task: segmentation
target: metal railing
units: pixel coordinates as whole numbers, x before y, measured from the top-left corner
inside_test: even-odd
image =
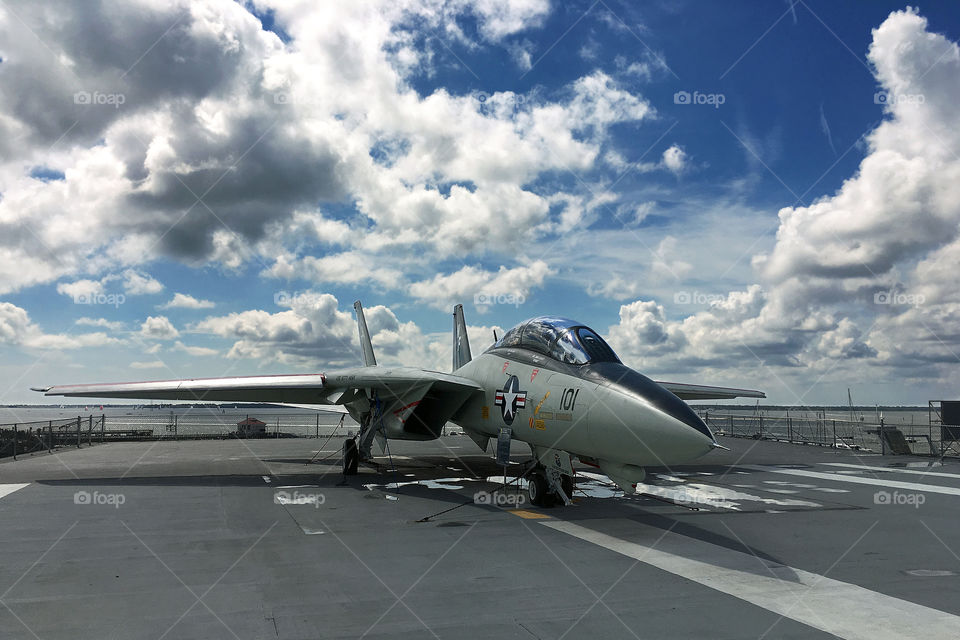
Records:
[[[91,416],[0,425],[0,458],[104,442],[139,440],[186,440],[236,438],[328,437],[337,431],[340,415],[315,413],[301,414],[281,413],[219,414],[205,411],[194,413],[160,413],[151,415]],[[706,409],[697,412],[715,434],[884,453],[905,452],[904,447],[910,454],[934,456],[960,455],[960,447],[953,441],[941,441],[940,425],[884,425],[882,417],[879,423],[812,417],[736,414]],[[237,422],[245,417],[258,418],[264,423],[255,433],[238,433]],[[345,437],[359,427],[348,416],[342,430]]]
[[[24,455],[42,451],[51,451],[56,448],[67,447],[80,447],[85,444],[89,445],[96,441],[103,441],[105,416],[92,416],[18,423],[0,425],[0,457],[12,457],[16,459],[18,455]]]
[[[714,433],[721,435],[788,442],[792,443],[869,451],[884,454],[902,452],[904,442],[911,455],[943,456],[960,454],[952,441],[941,441],[941,429],[932,425],[884,425],[882,417],[879,423],[873,423],[816,417],[803,417],[732,414],[709,410],[697,412]]]
[[[74,418],[15,423],[0,425],[0,458],[24,455],[66,447],[78,447],[95,443],[146,440],[198,440],[202,439],[249,438],[325,437],[333,434],[338,428],[341,415],[330,413],[289,414],[255,413],[240,415],[235,413],[221,414],[205,411],[193,413],[159,413],[151,415],[78,416]],[[237,422],[246,418],[259,418],[263,424],[261,430],[245,433],[239,432]],[[344,436],[351,435],[359,426],[347,415],[341,431]]]
[[[323,414],[317,413],[301,414],[256,412],[252,411],[248,414],[219,414],[207,412],[144,415],[110,416],[110,429],[125,429],[131,431],[152,431],[151,439],[208,439],[242,437],[262,438],[305,437],[325,437],[334,432],[340,420],[340,414],[329,413]],[[245,433],[238,432],[238,422],[247,418],[259,419],[263,424],[261,428]],[[342,429],[345,434],[358,426],[348,415]]]

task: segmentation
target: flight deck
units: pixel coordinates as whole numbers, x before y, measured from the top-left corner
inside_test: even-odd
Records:
[[[960,463],[736,438],[719,439],[730,451],[715,451],[694,464],[650,470],[642,495],[628,496],[590,467],[579,466],[573,507],[531,507],[514,478],[524,467],[519,445],[507,472],[463,435],[422,443],[390,442],[390,455],[346,478],[341,474],[339,440],[292,439],[113,443],[0,462],[0,538],[5,546],[0,571],[0,635],[6,639],[140,638],[497,638],[958,638],[960,631]]]

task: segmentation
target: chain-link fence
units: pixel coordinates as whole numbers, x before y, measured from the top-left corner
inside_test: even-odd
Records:
[[[925,455],[939,456],[960,454],[953,441],[941,441],[941,430],[939,426],[929,425],[885,425],[882,420],[878,423],[822,418],[756,415],[739,415],[707,410],[698,412],[713,432],[722,435],[860,450],[886,454]]]

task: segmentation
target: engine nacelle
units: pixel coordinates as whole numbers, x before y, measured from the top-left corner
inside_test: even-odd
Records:
[[[373,401],[374,428],[379,429],[382,420],[383,433],[390,439],[411,440],[419,441],[437,439],[441,434],[444,426],[469,397],[472,392],[441,381],[432,381],[426,384],[409,387],[387,398],[383,391],[378,391],[380,418],[376,418],[377,400]]]

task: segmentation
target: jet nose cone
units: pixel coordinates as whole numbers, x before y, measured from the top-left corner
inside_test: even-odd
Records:
[[[715,445],[715,439],[709,428],[690,406],[674,394],[645,376],[622,365],[607,365],[602,371],[606,384],[619,389],[635,398],[643,404],[652,408],[676,426],[675,435],[685,440],[688,447],[708,451]],[[598,374],[602,369],[598,368]]]
[[[681,400],[677,399],[681,406],[671,404],[669,407],[658,407],[661,413],[670,424],[670,429],[676,450],[684,452],[685,456],[694,459],[706,454],[717,446],[713,435],[707,426],[692,409]]]
[[[711,445],[715,442],[715,438],[709,428],[699,416],[683,401],[679,400],[679,406],[671,406],[664,411],[672,418],[695,430],[704,436],[708,440]]]

